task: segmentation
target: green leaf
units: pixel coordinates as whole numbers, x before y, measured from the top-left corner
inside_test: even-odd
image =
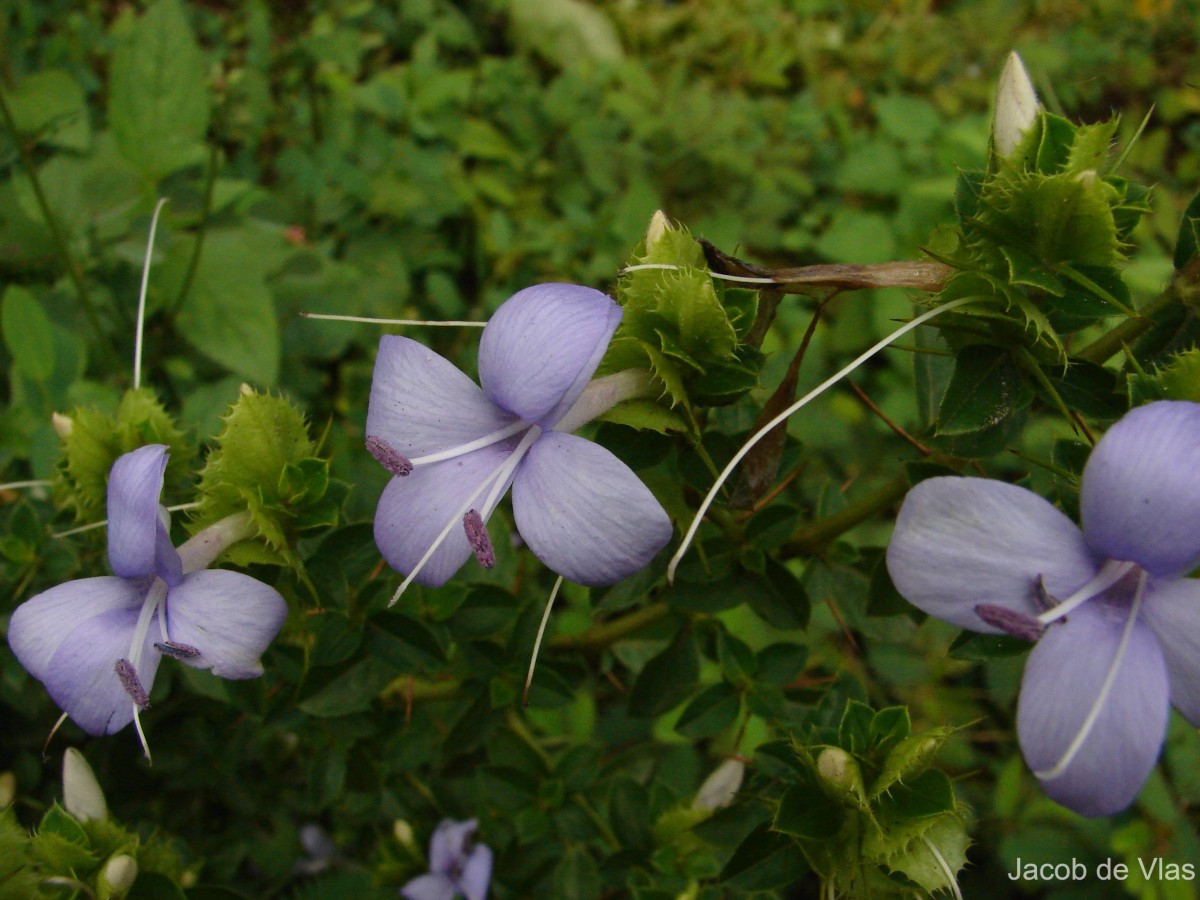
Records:
[[[0,316],[0,324],[5,344],[12,356],[14,364],[18,371],[37,382],[43,382],[50,378],[54,370],[54,337],[52,323],[33,294],[19,285],[10,284],[4,293]]]
[[[846,705],[838,728],[838,746],[855,755],[864,755],[869,748],[871,736],[871,727],[875,711],[869,706],[854,700],[849,700]]]
[[[957,815],[942,815],[922,832],[920,837],[912,840],[898,853],[889,856],[887,863],[892,870],[903,874],[930,892],[938,892],[950,889],[950,882],[943,867],[947,867],[952,875],[956,875],[966,863],[966,851],[970,843],[966,828]],[[936,855],[930,846],[937,849]]]
[[[764,576],[746,577],[747,603],[754,612],[767,623],[781,630],[803,629],[807,626],[810,613],[810,601],[802,584],[787,567],[769,558],[765,562]]]
[[[898,782],[908,783],[928,769],[937,753],[953,729],[946,727],[940,727],[906,737],[898,742],[888,751],[879,774],[870,788],[871,796],[875,797],[892,790]]]
[[[267,274],[279,259],[280,240],[244,228],[209,231],[190,289],[178,312],[177,328],[187,341],[212,360],[259,386],[268,387],[277,381],[280,359],[280,333],[272,296],[266,282]],[[192,248],[184,241],[179,243],[172,262],[181,273],[186,268]]]
[[[1181,272],[1200,256],[1200,192],[1190,201],[1183,214],[1173,256],[1174,269]]]
[[[729,727],[736,719],[741,706],[740,694],[731,686],[723,681],[707,688],[694,698],[684,709],[675,726],[676,731],[690,738],[697,739],[714,736]]]
[[[6,98],[18,132],[22,135],[36,138],[39,142],[65,149],[82,152],[87,150],[91,142],[91,132],[84,91],[70,74],[61,70],[48,70],[34,73],[22,79]]]
[[[209,125],[208,64],[194,36],[181,0],[157,0],[132,27],[113,51],[110,67],[108,115],[122,153],[153,182],[181,168],[199,163],[205,158],[204,139]]]
[[[888,820],[921,818],[951,812],[956,808],[952,785],[945,773],[935,768],[929,768],[916,775],[894,781],[881,798],[881,816]]]
[[[958,352],[954,373],[940,404],[937,427],[937,435],[956,435],[972,433],[996,426],[1030,403],[1034,395],[1023,374],[1008,351],[993,346],[969,345]]]
[[[685,432],[689,429],[687,423],[682,416],[652,400],[639,399],[622,402],[611,408],[600,418],[604,421],[624,425],[640,430],[652,430],[662,434]]]
[[[593,900],[600,895],[600,873],[595,861],[589,852],[581,846],[568,846],[554,871],[554,897],[564,900]]]
[[[379,659],[367,658],[351,665],[297,704],[298,708],[309,715],[320,717],[334,717],[347,715],[368,710],[377,694],[394,679],[397,673],[389,662]]]
[[[740,892],[775,890],[796,882],[809,871],[809,867],[802,852],[791,839],[763,824],[752,831],[738,847],[720,873],[719,880],[731,889]]]
[[[631,689],[629,701],[629,714],[636,717],[647,717],[656,716],[676,706],[692,692],[699,676],[699,658],[691,628],[684,627],[678,633],[670,645],[656,656],[648,661],[639,674]]]
[[[828,840],[838,832],[847,810],[840,801],[829,796],[816,784],[797,784],[788,788],[781,798],[773,825],[773,830],[812,840]]]

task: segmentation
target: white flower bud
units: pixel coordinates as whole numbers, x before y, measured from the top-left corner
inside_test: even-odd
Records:
[[[993,143],[996,153],[1005,158],[1013,152],[1026,132],[1036,119],[1039,108],[1038,99],[1031,80],[1019,55],[1015,51],[1010,54],[999,78],[993,123]]]
[[[857,762],[851,754],[838,747],[827,747],[822,750],[817,759],[817,770],[819,775],[830,785],[843,794],[862,795],[862,774]]]
[[[411,847],[415,846],[414,839],[414,833],[411,826],[406,820],[398,819],[393,824],[393,833],[397,841],[402,845],[407,847]]]
[[[63,805],[69,813],[81,822],[96,819],[105,819],[108,814],[105,798],[92,769],[81,752],[74,748],[68,748],[64,754],[63,767]]]
[[[138,876],[138,868],[136,860],[127,854],[121,854],[110,859],[104,869],[102,879],[106,884],[110,896],[123,894],[131,888]]]
[[[71,435],[73,428],[73,421],[69,416],[52,411],[52,425],[59,438],[65,440]]]
[[[713,811],[729,806],[733,801],[741,785],[746,765],[740,759],[728,758],[708,776],[701,786],[692,804],[694,809]]]
[[[645,237],[645,244],[647,251],[670,230],[670,223],[666,216],[662,210],[657,210],[652,216]]]

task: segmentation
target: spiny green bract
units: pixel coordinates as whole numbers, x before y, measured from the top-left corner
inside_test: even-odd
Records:
[[[729,404],[757,384],[757,374],[763,358],[756,350],[741,344],[757,313],[757,292],[720,284],[708,274],[702,249],[684,228],[669,226],[656,215],[657,226],[633,254],[630,265],[657,264],[676,268],[639,270],[623,274],[616,292],[625,314],[599,371],[602,375],[630,368],[648,368],[658,377],[672,406],[713,405]]]
[[[169,448],[170,457],[165,478],[166,488],[186,482],[195,453],[194,447],[151,391],[143,388],[126,391],[113,415],[94,408],[80,408],[73,411],[62,424],[63,454],[56,471],[54,489],[64,506],[74,509],[76,519],[82,521],[103,518],[107,493],[107,479],[113,464],[121,455],[148,444],[166,444]]]
[[[969,842],[964,811],[955,798],[950,779],[931,762],[953,729],[943,727],[912,735],[907,709],[896,707],[876,711],[852,699],[846,705],[834,743],[792,746],[804,776],[784,792],[775,815],[773,829],[793,836],[816,871],[827,881],[831,895],[859,896],[868,886],[880,896],[907,894],[914,883],[929,893],[950,889],[950,878],[963,867]]]
[[[1129,292],[1120,275],[1126,243],[1134,226],[1148,210],[1149,189],[1109,173],[1109,155],[1118,120],[1079,126],[1043,111],[1010,156],[997,160],[991,171],[961,173],[956,198],[958,228],[937,237],[930,252],[961,270],[932,302],[941,303],[964,295],[979,298],[971,313],[952,314],[969,341],[1024,348],[1044,363],[1065,363],[1064,336],[1106,317],[1133,314]],[[955,321],[945,321],[947,338],[954,344]]]
[[[227,554],[237,564],[260,563],[286,565],[300,572],[301,562],[294,545],[301,532],[336,525],[346,487],[328,478],[328,461],[319,457],[317,444],[310,438],[304,415],[282,396],[244,392],[223,419],[224,425],[201,473],[199,488],[199,508],[188,528],[194,532],[227,516],[248,511],[258,532],[256,540],[238,543]]]
[[[127,856],[136,862],[139,888],[151,890],[155,897],[183,897],[178,884],[184,870],[180,859],[167,843],[154,836],[146,840],[111,819],[92,819],[81,822],[57,804],[53,804],[43,816],[35,833],[29,834],[19,824],[11,806],[0,812],[0,900],[26,900],[30,898],[66,896],[71,891],[66,887],[51,887],[44,884],[50,878],[69,879],[100,900],[123,896],[125,891],[114,890],[105,877],[107,865],[116,857]]]

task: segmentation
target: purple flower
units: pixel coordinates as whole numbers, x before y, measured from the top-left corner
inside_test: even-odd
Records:
[[[1006,632],[1037,641],[1026,664],[1018,703],[1017,732],[1025,759],[1052,799],[1086,816],[1112,815],[1132,803],[1158,757],[1172,704],[1193,724],[1200,725],[1200,581],[1184,577],[1200,563],[1200,404],[1163,401],[1132,410],[1106,433],[1090,455],[1081,483],[1081,529],[1047,501],[1023,488],[985,479],[946,477],[927,480],[915,486],[904,501],[887,554],[888,569],[899,591],[918,608],[963,628],[986,633]]]
[[[472,845],[471,838],[478,826],[477,819],[461,822],[445,819],[438,826],[431,839],[429,857],[429,873],[410,880],[401,890],[401,895],[409,900],[452,900],[460,894],[468,900],[486,900],[493,863],[493,855],[490,848],[480,843]]]
[[[177,551],[170,542],[165,511],[158,506],[167,459],[166,446],[151,444],[121,456],[111,468],[108,485],[108,554],[114,576],[91,577],[65,583],[31,598],[13,611],[7,640],[22,665],[45,686],[56,703],[83,729],[93,735],[113,734],[123,728],[145,707],[163,654],[226,678],[251,678],[263,673],[259,657],[284,622],[287,604],[275,590],[248,576],[230,571],[202,569],[231,541],[219,524],[199,534]]]
[[[598,290],[567,284],[544,284],[522,290],[505,302],[488,322],[479,344],[478,367],[482,389],[447,360],[411,339],[393,336],[382,337],[375,368],[366,429],[368,450],[396,476],[384,490],[375,519],[375,540],[391,567],[428,586],[442,585],[474,554],[486,566],[494,559],[485,524],[511,484],[515,521],[524,541],[548,567],[569,579],[590,586],[618,581],[646,565],[671,537],[672,526],[663,508],[634,473],[606,449],[569,433],[614,402],[586,389],[622,316],[621,308]]]

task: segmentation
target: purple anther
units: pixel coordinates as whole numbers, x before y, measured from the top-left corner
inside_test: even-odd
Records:
[[[496,561],[495,553],[483,520],[479,512],[473,509],[464,514],[463,524],[468,540],[476,558],[483,567],[492,568]]]
[[[384,440],[376,436],[368,436],[365,441],[366,448],[377,461],[396,476],[403,477],[411,473],[413,469],[413,465],[409,459],[399,452]]]
[[[1034,617],[995,604],[982,604],[975,606],[974,611],[983,622],[1008,634],[1035,643],[1043,634],[1045,626]]]
[[[135,667],[128,660],[121,658],[115,664],[115,671],[125,691],[131,698],[140,711],[149,708],[149,698],[141,683]]]
[[[153,645],[161,654],[177,659],[188,659],[197,657],[201,655],[201,651],[197,648],[191,645],[173,641],[166,641],[162,642],[157,642]]]

